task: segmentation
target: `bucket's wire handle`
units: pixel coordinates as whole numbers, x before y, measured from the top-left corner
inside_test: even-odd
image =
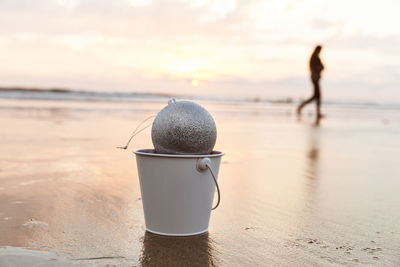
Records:
[[[212,176],[217,189],[217,201],[216,205],[211,209],[214,210],[219,206],[220,202],[220,191],[218,183],[216,178],[212,170],[211,165],[210,167],[211,162],[209,158],[200,158],[197,163],[197,170],[201,172],[206,170],[207,169],[209,170]]]

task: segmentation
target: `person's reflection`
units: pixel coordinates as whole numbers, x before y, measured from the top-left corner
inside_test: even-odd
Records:
[[[155,266],[216,266],[216,260],[213,255],[212,243],[207,233],[206,234],[190,237],[166,237],[146,232],[143,239],[142,254],[140,258],[140,262],[142,267]]]
[[[306,170],[306,174],[307,178],[314,179],[318,178],[318,165],[320,150],[319,137],[319,133],[320,129],[318,127],[314,127],[309,130],[311,131],[310,136],[309,147],[306,153],[307,165]]]

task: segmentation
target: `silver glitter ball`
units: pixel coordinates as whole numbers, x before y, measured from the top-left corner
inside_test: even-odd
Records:
[[[157,153],[170,154],[209,154],[213,150],[216,140],[217,133],[215,123],[209,112],[201,106],[193,102],[187,101],[170,101],[168,105],[157,114],[152,126],[152,141]]]

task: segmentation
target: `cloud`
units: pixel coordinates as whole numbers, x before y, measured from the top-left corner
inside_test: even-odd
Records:
[[[320,43],[324,45],[322,57],[326,62],[327,81],[340,81],[342,87],[348,81],[351,86],[363,87],[368,85],[351,79],[355,77],[373,77],[375,82],[391,86],[396,83],[392,76],[398,73],[400,31],[394,23],[397,17],[394,13],[399,4],[391,0],[363,3],[363,12],[356,12],[362,2],[301,0],[290,1],[274,0],[267,1],[203,0],[188,1],[110,0],[36,0],[1,0],[0,5],[0,24],[8,27],[0,27],[0,56],[6,64],[0,67],[0,77],[10,82],[29,81],[57,86],[60,81],[65,85],[96,88],[106,84],[108,89],[114,83],[116,88],[125,89],[155,90],[163,87],[184,90],[187,82],[194,78],[201,80],[198,88],[206,88],[210,91],[221,87],[228,88],[250,87],[255,94],[276,93],[271,88],[307,87],[308,79],[307,61],[315,44]],[[383,8],[375,12],[378,6]]]

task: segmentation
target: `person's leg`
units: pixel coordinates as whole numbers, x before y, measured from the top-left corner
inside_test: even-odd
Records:
[[[321,116],[321,93],[319,87],[319,82],[318,80],[315,84],[315,102],[317,110],[316,109],[317,115],[317,117],[320,118]]]
[[[319,93],[318,77],[317,77],[314,75],[312,75],[311,78],[311,80],[313,84],[314,94],[308,99],[301,103],[297,109],[297,114],[300,115],[301,115],[301,111],[304,107],[306,105],[313,101],[317,96],[318,91]]]
[[[316,117],[315,124],[317,126],[319,126],[320,122],[320,119],[323,117],[320,110],[321,100],[321,96],[319,90],[316,96],[316,115],[315,119]]]
[[[319,80],[317,80],[314,82],[313,80],[314,88],[316,103],[316,114],[317,118],[320,118],[321,116],[320,105],[321,107],[321,97],[319,84]]]
[[[306,105],[313,101],[315,99],[315,95],[312,96],[308,99],[302,102],[297,109],[297,114],[300,115],[301,113],[301,111],[304,107]]]

